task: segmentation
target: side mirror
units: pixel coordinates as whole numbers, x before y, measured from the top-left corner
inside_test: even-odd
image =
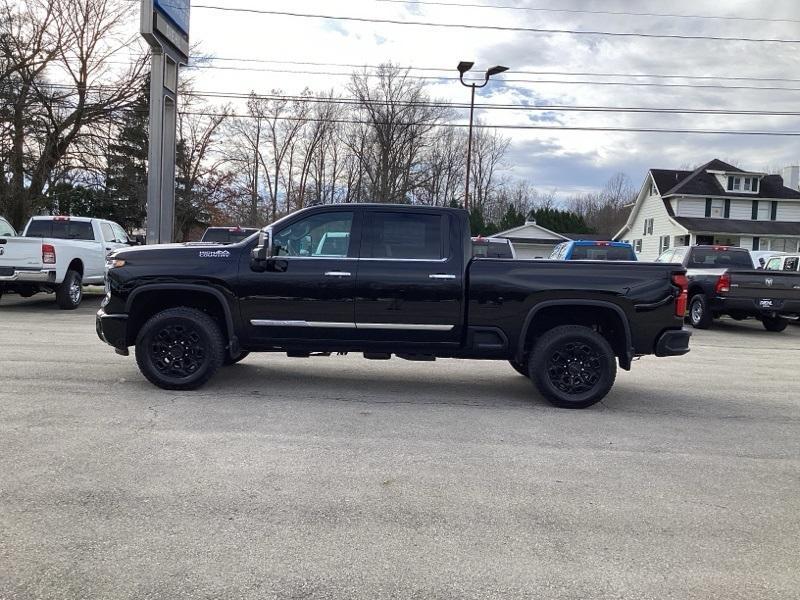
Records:
[[[267,262],[273,255],[272,249],[273,251],[272,229],[265,230],[267,231],[262,231],[259,235],[258,245],[251,251],[251,268],[255,271],[265,271]]]

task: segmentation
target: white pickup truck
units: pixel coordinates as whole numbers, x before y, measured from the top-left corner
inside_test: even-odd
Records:
[[[106,256],[112,251],[122,247],[133,245],[122,227],[111,221],[81,217],[43,216],[30,219],[21,237],[0,237],[0,297],[4,291],[15,292],[27,298],[38,292],[55,292],[58,306],[63,309],[76,309],[81,303],[84,285],[104,283]]]

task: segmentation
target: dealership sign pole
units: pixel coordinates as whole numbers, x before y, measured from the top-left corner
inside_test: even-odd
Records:
[[[151,66],[148,171],[147,216],[147,232],[146,239],[148,244],[169,243],[173,237],[175,209],[175,172],[178,83],[179,65],[188,63],[190,0],[141,0],[141,33],[151,47]]]

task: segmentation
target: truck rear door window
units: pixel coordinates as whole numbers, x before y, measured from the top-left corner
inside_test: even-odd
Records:
[[[362,256],[366,258],[431,260],[439,260],[443,258],[444,239],[443,232],[442,217],[437,215],[385,212],[381,211],[371,214],[371,224],[368,230],[369,241]]]
[[[786,271],[798,271],[798,257],[789,257],[785,259],[783,270]]]
[[[81,221],[67,221],[67,239],[87,241],[93,241],[95,238],[93,228],[91,222]]]
[[[707,268],[711,267],[728,268],[741,268],[751,270],[753,269],[753,264],[749,252],[725,249],[705,248],[694,248],[691,253],[688,267],[692,268]]]

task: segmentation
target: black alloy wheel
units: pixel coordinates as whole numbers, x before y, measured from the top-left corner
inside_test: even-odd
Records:
[[[195,389],[203,385],[223,363],[225,343],[217,323],[208,315],[199,310],[185,307],[178,307],[165,310],[151,317],[140,330],[136,343],[136,360],[141,371],[150,382],[164,389],[181,390]]]
[[[554,386],[563,392],[571,395],[580,394],[590,390],[598,383],[602,375],[602,364],[596,348],[580,341],[569,341],[553,349],[547,364],[547,375]]]
[[[585,408],[602,400],[610,390],[615,380],[617,366],[616,357],[608,341],[600,334],[589,327],[574,325],[558,326],[544,334],[535,343],[529,362],[529,371],[532,380],[542,395],[554,405],[565,408]]]

